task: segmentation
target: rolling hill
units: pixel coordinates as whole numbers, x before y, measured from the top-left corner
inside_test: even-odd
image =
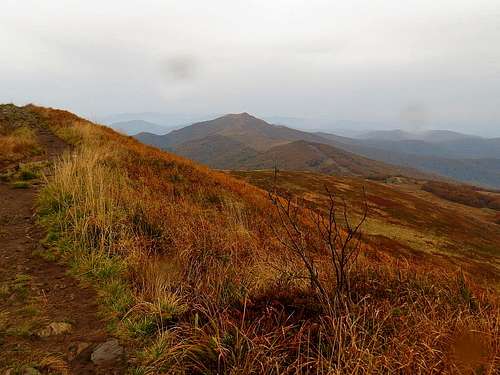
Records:
[[[128,135],[133,135],[142,132],[146,132],[159,135],[165,134],[169,132],[171,128],[154,123],[142,120],[130,120],[126,121],[116,122],[110,124],[110,127],[116,130],[124,133]]]
[[[417,178],[432,177],[408,168],[400,168],[369,159],[329,145],[330,141],[316,134],[293,129],[283,126],[274,126],[247,113],[226,115],[217,119],[195,124],[172,132],[163,136],[157,136],[147,133],[139,133],[136,138],[145,143],[169,150],[212,167],[222,169],[247,169],[270,168],[277,166],[282,169],[318,171],[324,173],[335,173],[346,175],[377,176],[381,178],[389,176],[400,175]]]
[[[282,126],[274,126],[247,113],[229,114],[213,120],[196,123],[174,131],[163,136],[157,137],[142,133],[135,135],[137,139],[144,142],[149,139],[155,138],[155,144],[165,149],[175,149],[186,142],[199,140],[209,136],[217,134],[234,140],[242,143],[258,151],[263,151],[275,146],[289,142],[298,140],[315,141],[322,141],[321,137],[314,134],[301,131]]]
[[[332,141],[338,148],[358,154],[374,160],[378,160],[390,164],[410,168],[414,168],[424,172],[436,174],[467,183],[479,185],[492,188],[500,188],[500,158],[483,158],[458,159],[434,156],[428,156],[424,154],[411,154],[411,146],[406,148],[398,142],[391,142],[395,147],[385,144],[374,144],[371,142],[359,142],[358,140],[342,138],[340,143],[337,135],[330,135],[322,133],[322,136]],[[413,144],[418,141],[411,141]],[[410,152],[403,152],[405,149]]]
[[[363,170],[377,171],[383,175],[403,174],[411,176],[435,174],[461,181],[489,187],[500,187],[500,146],[498,139],[486,139],[445,131],[434,131],[426,133],[420,137],[427,140],[433,138],[435,142],[402,139],[398,141],[385,139],[398,137],[403,138],[412,136],[401,131],[392,133],[370,139],[356,139],[325,133],[310,133],[282,126],[272,125],[247,113],[228,115],[212,120],[194,124],[162,136],[146,133],[136,134],[136,138],[144,143],[175,152],[179,154],[215,168],[228,169],[237,169],[268,168],[276,164],[285,169],[301,169],[326,173],[339,173],[340,168],[334,166],[333,158],[337,157],[344,158],[343,169],[345,174],[347,170],[345,161],[355,159],[354,154],[364,157],[364,164],[378,162],[376,168],[368,167]],[[304,144],[286,145],[297,141],[327,145],[337,150],[329,149],[313,145],[306,148]],[[351,169],[356,176],[354,170],[359,169],[354,164]],[[351,154],[347,159],[344,152]],[[384,169],[380,163],[385,163]]]
[[[276,177],[273,171],[256,170],[252,171],[232,171],[228,173],[267,190],[272,189],[275,184],[286,191],[302,197],[310,204],[319,207],[327,207],[326,203],[329,199],[325,186],[343,197],[354,210],[356,215],[361,215],[363,210],[362,190],[365,189],[370,213],[365,230],[368,241],[375,243],[378,248],[384,248],[389,252],[400,251],[410,257],[429,257],[428,260],[439,262],[439,257],[435,257],[441,250],[478,277],[489,277],[492,284],[500,286],[500,226],[497,222],[500,211],[500,193],[486,192],[479,192],[467,186],[438,182],[425,183],[407,180],[396,183],[369,180],[356,177],[329,176],[312,172],[280,171]],[[484,209],[488,204],[492,209]],[[483,236],[483,232],[489,235]]]
[[[391,165],[366,158],[323,143],[308,142],[300,140],[273,147],[266,151],[258,154],[251,158],[236,161],[235,166],[231,169],[238,169],[237,166],[244,169],[271,169],[275,166],[279,169],[301,171],[314,171],[326,174],[332,174],[342,176],[359,176],[382,179],[392,176],[404,176],[414,178],[421,178],[432,179],[436,177],[421,173],[411,168],[403,168]]]
[[[474,139],[485,139],[480,137],[447,130],[428,130],[415,132],[411,132],[399,129],[393,130],[382,130],[366,132],[359,135],[357,138],[367,139],[371,140],[388,141],[418,140],[433,143],[456,141]]]
[[[349,140],[347,142],[362,146],[385,150],[390,150],[393,152],[430,157],[460,159],[488,159],[495,158],[500,159],[500,138],[482,139],[484,138],[464,138],[447,141],[432,141],[434,142],[419,140],[401,140],[397,141],[389,140],[365,139],[359,140]]]

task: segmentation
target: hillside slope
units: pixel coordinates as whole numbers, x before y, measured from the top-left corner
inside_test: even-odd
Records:
[[[160,137],[145,133],[135,136],[142,142],[165,149],[217,169],[250,169],[263,168],[268,169],[277,166],[281,169],[294,170],[307,170],[333,174],[370,176],[381,178],[389,176],[402,175],[415,178],[434,178],[411,168],[400,168],[365,158],[328,145],[330,141],[317,135],[281,126],[275,126],[267,123],[246,113],[227,115],[217,119],[192,125]]]
[[[499,139],[466,140],[467,144],[462,144],[458,141],[439,143],[432,143],[415,140],[391,141],[363,140],[348,138],[326,133],[316,133],[322,137],[329,140],[332,144],[341,149],[361,155],[371,159],[381,161],[389,164],[418,169],[424,172],[433,173],[460,181],[496,188],[500,187],[500,158],[497,158],[500,147],[497,143]],[[467,151],[467,145],[469,141],[475,143],[474,149]],[[480,151],[484,145],[484,151]]]
[[[297,156],[284,152],[278,148],[273,154],[280,154],[281,160],[275,160],[269,149],[297,141],[302,141],[328,145],[337,149],[337,153],[342,150],[376,161],[388,164],[382,175],[391,175],[395,169],[408,176],[435,174],[465,182],[491,187],[500,187],[500,164],[498,139],[485,139],[451,132],[435,131],[425,136],[423,140],[406,140],[407,134],[403,133],[376,136],[372,139],[356,139],[325,133],[310,133],[281,126],[275,126],[248,114],[244,113],[227,115],[216,119],[194,124],[162,136],[146,133],[141,133],[134,136],[141,142],[174,152],[216,168],[229,168],[233,169],[267,167],[276,163],[281,164],[285,169],[297,164]],[[303,161],[300,168],[319,172],[317,155],[311,159]],[[237,153],[236,143],[241,144],[241,155]],[[210,142],[215,140],[214,136],[218,136],[216,141],[210,146]],[[430,142],[429,137],[434,137],[435,142]]]
[[[359,135],[359,138],[370,140],[389,141],[395,141],[416,140],[433,143],[451,142],[455,141],[476,140],[483,139],[480,137],[447,130],[429,130],[414,132],[405,131],[400,129],[392,130],[372,131],[363,133]]]
[[[55,262],[55,255],[45,249],[46,239],[51,235],[41,228],[34,213],[40,189],[46,177],[50,175],[52,163],[62,157],[69,146],[51,132],[42,117],[37,114],[34,107],[18,107],[11,105],[0,105],[0,133],[8,133],[12,144],[17,145],[17,157],[14,164],[10,153],[5,153],[5,148],[0,148],[0,293],[0,333],[1,339],[0,372],[5,373],[99,374],[124,373],[123,363],[112,361],[106,364],[92,362],[89,357],[101,345],[111,339],[106,327],[107,322],[99,316],[96,291],[89,284],[83,285],[69,272],[69,266]],[[26,134],[32,135],[31,144],[26,142]]]
[[[325,187],[342,195],[358,215],[362,214],[363,204],[362,190],[365,189],[370,214],[365,226],[365,239],[377,247],[393,254],[400,252],[418,262],[424,260],[439,263],[446,258],[453,259],[453,263],[458,264],[479,279],[488,278],[491,285],[495,285],[500,289],[500,226],[497,222],[500,211],[500,193],[478,192],[467,186],[438,182],[422,183],[401,179],[397,179],[392,182],[382,182],[350,177],[328,176],[316,173],[292,171],[279,171],[277,179],[272,171],[233,171],[229,173],[264,189],[270,189],[276,182],[281,188],[305,198],[309,203],[318,207],[327,207],[328,196]],[[489,210],[482,207],[492,207]]]
[[[193,124],[160,137],[155,137],[154,145],[159,146],[165,149],[175,149],[184,143],[199,140],[212,135],[220,135],[242,143],[249,147],[259,151],[263,151],[275,146],[289,142],[298,140],[315,141],[321,140],[321,138],[311,133],[304,132],[282,126],[275,126],[270,124],[247,113],[231,114],[223,116],[213,120]],[[136,138],[147,144],[148,135],[142,134],[137,134]]]
[[[251,158],[247,158],[244,160],[236,160],[233,169],[243,168],[248,169],[273,169],[275,166],[281,170],[302,171],[314,171],[326,174],[330,174],[344,176],[358,176],[378,178],[382,178],[393,176],[406,176],[416,178],[432,178],[431,176],[420,173],[410,168],[401,168],[372,160],[325,144],[309,142],[301,140],[274,147]]]
[[[259,154],[259,152],[234,139],[218,134],[214,134],[201,139],[189,141],[183,143],[174,149],[175,153],[214,168],[225,169],[230,169],[237,168],[252,162]]]
[[[378,249],[378,244],[361,238],[360,252],[348,269],[349,289],[341,289],[331,262],[332,248],[325,247],[324,238],[316,230],[328,218],[323,207],[301,206],[302,199],[294,199],[289,212],[301,211],[294,223],[301,236],[290,235],[290,226],[280,226],[282,211],[276,210],[293,192],[275,190],[275,199],[270,199],[268,192],[220,172],[216,172],[178,156],[145,146],[135,140],[62,111],[36,107],[24,107],[24,111],[37,114],[49,128],[74,146],[72,153],[58,161],[39,198],[39,219],[51,232],[45,243],[52,255],[72,265],[73,272],[98,287],[103,312],[113,333],[126,339],[132,351],[128,364],[132,373],[224,374],[235,373],[393,373],[466,372],[480,367],[484,373],[493,373],[498,366],[499,319],[498,292],[488,289],[489,278],[471,280],[472,276],[441,249],[417,262],[398,247]],[[478,354],[464,360],[461,353],[464,334],[479,349]],[[343,241],[351,234],[339,211],[336,240]],[[306,244],[304,258],[298,255],[293,244]],[[436,231],[442,230],[431,220],[426,223]],[[383,219],[390,222],[397,209]],[[340,183],[333,192],[342,194]],[[422,215],[421,220],[430,220],[429,215]],[[421,207],[408,207],[410,212]]]

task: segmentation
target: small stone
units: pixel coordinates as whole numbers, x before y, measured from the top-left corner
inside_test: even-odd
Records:
[[[62,322],[55,322],[51,323],[47,326],[37,331],[37,336],[42,337],[46,337],[68,333],[72,330],[72,328],[71,324]]]
[[[121,360],[124,354],[124,350],[122,346],[120,346],[118,340],[112,339],[98,345],[91,355],[91,359],[94,364],[99,365],[104,365],[108,364],[115,363]]]

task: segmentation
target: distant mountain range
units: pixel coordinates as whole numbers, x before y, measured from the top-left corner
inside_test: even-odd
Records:
[[[456,141],[472,139],[485,139],[478,136],[468,135],[465,134],[447,130],[428,130],[415,132],[411,132],[399,129],[393,130],[380,130],[361,133],[356,138],[375,140],[380,141],[423,141],[433,143]]]
[[[93,119],[95,122],[109,126],[112,128],[128,135],[132,135],[144,132],[158,135],[162,135],[175,129],[178,129],[209,118],[215,118],[221,115],[193,115],[181,113],[139,112],[141,113],[120,113],[103,116],[99,116]]]
[[[399,130],[393,131],[380,131],[367,133],[357,139],[352,139],[344,142],[351,144],[361,145],[398,152],[426,156],[432,156],[457,159],[466,158],[478,159],[485,158],[500,158],[500,138],[484,138],[455,132],[440,130],[434,130],[417,133],[409,133]],[[322,132],[321,136],[329,138],[331,136]]]
[[[146,133],[139,134],[135,137],[145,143],[169,150],[212,167],[223,169],[268,169],[276,166],[281,169],[294,170],[307,170],[330,174],[370,177],[385,177],[399,175],[423,178],[424,174],[409,168],[402,168],[366,158],[332,146],[330,141],[318,135],[282,126],[272,125],[247,113],[225,115],[214,120],[197,123],[162,136]]]
[[[228,169],[248,169],[271,168],[275,165],[282,169],[295,170],[306,170],[332,174],[375,176],[403,175],[408,176],[427,176],[436,174],[464,182],[496,188],[500,187],[500,138],[484,138],[448,131],[431,131],[411,133],[400,130],[392,131],[379,131],[366,133],[359,138],[350,138],[322,132],[311,133],[279,125],[272,125],[247,113],[225,115],[213,120],[196,123],[163,135],[158,135],[146,132],[139,133],[135,137],[141,141],[179,154],[215,168]]]
[[[110,124],[110,127],[118,131],[128,135],[133,135],[142,132],[146,132],[159,135],[166,134],[173,129],[168,127],[163,126],[150,122],[142,120],[128,120],[130,121],[115,122]]]

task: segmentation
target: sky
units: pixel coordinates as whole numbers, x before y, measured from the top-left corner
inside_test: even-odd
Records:
[[[246,112],[261,116],[278,116],[317,119],[369,128],[401,128],[409,130],[443,128],[500,137],[500,0],[349,0],[221,0],[205,1],[185,0],[99,1],[63,0],[53,1],[27,0],[1,0],[0,29],[0,102],[28,103],[63,108],[91,118],[122,112],[157,112],[195,115]]]

